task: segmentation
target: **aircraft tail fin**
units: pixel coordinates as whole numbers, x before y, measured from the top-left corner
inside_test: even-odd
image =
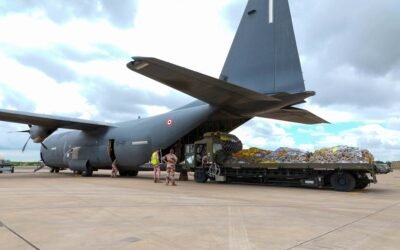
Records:
[[[288,0],[249,0],[221,74],[220,79],[258,92],[263,94],[284,92],[289,93],[305,92],[304,82],[294,32]]]

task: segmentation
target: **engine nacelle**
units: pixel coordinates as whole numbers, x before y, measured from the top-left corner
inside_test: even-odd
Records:
[[[42,142],[58,128],[53,128],[45,127],[41,126],[33,125],[31,127],[30,125],[29,135],[30,133],[30,138],[36,143],[40,143]]]

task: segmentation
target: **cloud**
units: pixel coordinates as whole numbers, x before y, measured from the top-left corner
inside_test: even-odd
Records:
[[[398,86],[400,79],[398,72],[400,65],[400,48],[397,44],[400,37],[399,15],[396,10],[400,8],[400,3],[395,0],[372,1],[367,4],[361,0],[347,1],[343,0],[333,1],[291,1],[292,12],[299,50],[301,54],[306,88],[317,91],[317,96],[312,98],[312,103],[324,106],[332,106],[347,105],[347,110],[354,110],[354,112],[367,114],[369,108],[377,108],[394,109],[400,104],[399,100],[390,96],[400,95],[400,90]]]
[[[5,109],[16,110],[28,110],[35,109],[36,107],[36,103],[31,100],[26,99],[24,95],[17,91],[16,91],[9,86],[2,84],[4,85],[0,85],[0,107]]]
[[[226,18],[227,21],[230,28],[234,31],[236,30],[239,24],[242,15],[246,6],[246,1],[234,0],[235,1],[230,1],[230,2],[226,7],[223,12],[223,14]]]
[[[321,138],[317,144],[324,147],[330,147],[338,145],[345,145],[354,146],[370,150],[378,159],[385,160],[398,160],[400,153],[400,131],[387,128],[381,125],[375,124],[368,124],[340,132],[336,134],[331,134]]]
[[[129,27],[133,26],[134,18],[136,11],[137,0],[128,0],[116,3],[117,2],[106,0],[92,0],[70,1],[63,0],[57,1],[36,1],[28,0],[26,1],[16,1],[0,2],[0,14],[10,14],[18,12],[19,13],[24,12],[28,14],[32,14],[36,12],[43,13],[54,22],[62,24],[74,19],[80,18],[92,20],[100,19],[105,17],[113,24],[120,27]]]
[[[46,54],[45,55],[36,53],[25,53],[15,57],[22,64],[28,66],[33,67],[43,72],[52,78],[59,82],[63,82],[76,80],[76,74],[70,69],[62,63],[57,61]]]
[[[296,143],[294,139],[285,129],[285,123],[277,122],[272,120],[259,118],[255,118],[241,126],[233,131],[232,134],[234,134],[240,138],[246,147],[257,147],[267,149],[274,150],[280,147],[294,147]]]
[[[100,111],[97,117],[108,121],[119,122],[136,119],[138,116],[145,117],[159,112],[155,110],[160,110],[168,111],[186,104],[193,99],[180,93],[174,93],[175,97],[173,98],[169,95],[163,95],[157,91],[151,91],[144,89],[136,88],[131,86],[108,82],[98,78],[88,79],[87,78],[83,93],[87,100],[91,100],[92,104]]]

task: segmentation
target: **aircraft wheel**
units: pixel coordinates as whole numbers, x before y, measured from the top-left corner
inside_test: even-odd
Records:
[[[55,173],[59,173],[60,169],[56,168],[54,171]]]
[[[93,170],[91,166],[87,166],[86,169],[87,170],[83,172],[82,176],[87,177],[89,177],[93,175]]]
[[[203,183],[207,182],[208,178],[208,177],[205,171],[203,170],[205,169],[196,169],[195,171],[194,178],[197,183]]]
[[[119,171],[119,175],[122,176],[126,177],[133,176],[133,177],[137,176],[139,171],[135,170],[131,171]]]
[[[130,171],[129,173],[129,177],[130,176],[136,177],[137,176],[139,171],[135,170],[134,171]]]
[[[55,168],[51,168],[50,171],[50,173],[54,173],[55,172]]]
[[[330,182],[334,189],[338,191],[347,192],[354,190],[354,189],[356,186],[356,181],[353,175],[347,172],[339,173],[338,171],[331,175]]]
[[[128,173],[124,171],[119,171],[119,175],[124,177],[129,175],[128,174]]]

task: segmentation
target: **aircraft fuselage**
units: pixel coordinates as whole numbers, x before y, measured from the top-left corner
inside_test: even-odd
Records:
[[[151,153],[157,149],[163,149],[174,144],[178,138],[182,137],[205,121],[214,113],[216,109],[207,104],[204,104],[196,106],[172,111],[165,114],[133,121],[116,124],[116,127],[111,128],[99,129],[91,131],[70,131],[49,136],[44,142],[47,148],[41,147],[41,157],[45,164],[50,167],[77,169],[77,166],[85,167],[84,165],[88,164],[95,169],[109,168],[112,163],[108,148],[111,140],[113,143],[113,150],[118,163],[119,169],[127,171],[135,169],[149,160]]]

